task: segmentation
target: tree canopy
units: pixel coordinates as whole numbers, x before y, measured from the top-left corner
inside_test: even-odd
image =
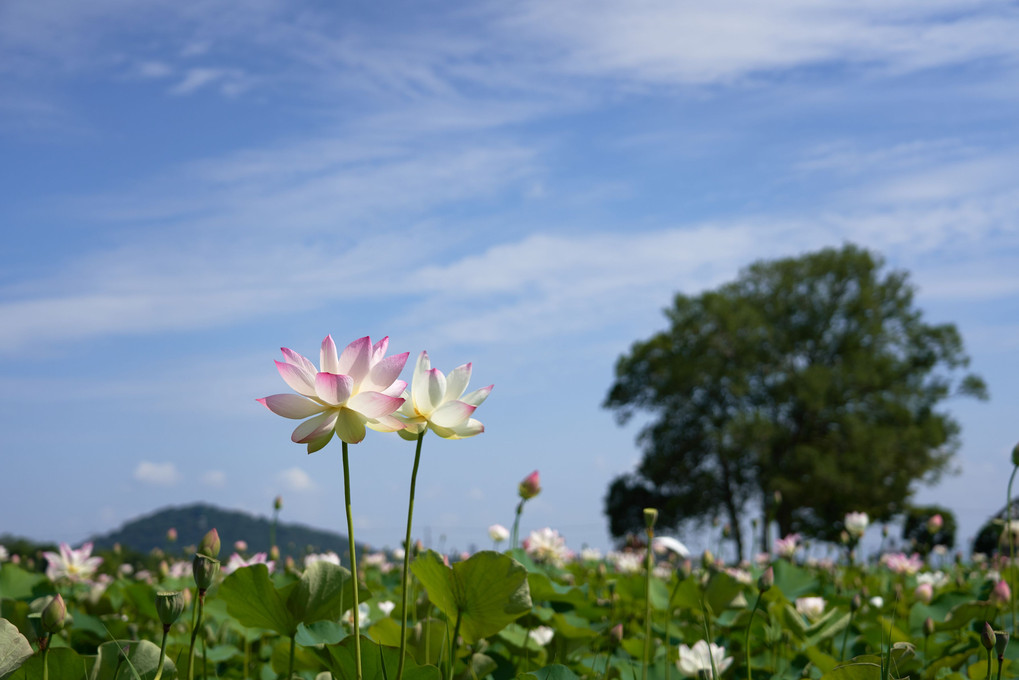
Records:
[[[635,344],[616,363],[616,377],[604,403],[624,424],[638,412],[651,417],[637,438],[644,454],[636,470],[612,481],[605,502],[611,532],[617,537],[643,528],[641,509],[652,505],[660,510],[659,526],[678,528],[686,522],[726,516],[741,556],[744,547],[740,519],[751,503],[784,534],[794,532],[834,540],[847,511],[866,511],[873,520],[885,520],[905,509],[916,482],[932,483],[945,471],[959,442],[959,425],[941,406],[946,399],[959,394],[987,398],[982,379],[964,371],[970,362],[954,324],[928,324],[914,302],[914,290],[905,271],[887,271],[882,258],[852,244],[791,258],[754,263],[730,283],[692,297],[678,293],[666,314],[671,327]]]

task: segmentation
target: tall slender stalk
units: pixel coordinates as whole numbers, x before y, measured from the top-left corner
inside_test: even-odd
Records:
[[[647,536],[645,587],[645,634],[642,667],[642,680],[647,680],[650,655],[652,624],[652,610],[650,598],[651,588],[651,583],[654,561],[652,545],[654,536],[653,525],[653,520],[649,518],[648,509],[645,509],[645,517],[647,524],[646,530]]]
[[[423,438],[426,431],[423,429],[418,435],[411,479],[406,534],[404,545],[404,561],[402,578],[401,603],[402,620],[398,667],[396,680],[402,680],[405,663],[406,644],[407,640],[408,604],[408,594],[410,579],[409,567],[411,551],[411,541],[413,514],[416,486],[416,479],[419,467]]]
[[[203,615],[205,595],[205,591],[199,587],[197,596],[195,625],[193,626],[188,655],[188,667],[187,680],[193,680],[194,674],[195,647],[198,634],[203,622]]]
[[[1016,631],[1015,623],[1016,615],[1016,583],[1014,578],[1015,570],[1015,538],[1012,525],[1012,487],[1017,471],[1019,471],[1019,465],[1014,465],[1008,484],[1007,491],[1007,511],[1008,523],[1006,526],[1006,533],[1009,542],[1010,554],[1009,574],[1011,578],[1010,581],[1010,600],[1012,631],[1014,635]]]
[[[163,623],[163,631],[160,649],[160,657],[157,666],[157,670],[153,680],[160,680],[162,675],[164,665],[166,648],[168,635],[171,626]]]
[[[518,534],[519,522],[526,499],[521,499],[516,509],[514,522],[511,534],[511,549],[516,549],[518,546]]]
[[[752,680],[751,666],[750,639],[750,634],[754,616],[759,607],[763,593],[759,591],[747,625],[744,648],[745,652],[747,675],[747,680]]]
[[[348,532],[349,554],[353,587],[353,627],[356,675],[356,680],[362,680],[362,675],[361,653],[359,629],[359,585],[353,523],[350,484],[349,461],[348,445],[347,441],[342,441],[342,459],[344,479],[344,488],[345,508]]]

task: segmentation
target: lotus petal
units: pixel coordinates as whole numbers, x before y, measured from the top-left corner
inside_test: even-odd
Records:
[[[302,419],[307,418],[323,411],[326,407],[319,403],[290,393],[284,394],[271,395],[257,400],[278,415],[293,419]]]

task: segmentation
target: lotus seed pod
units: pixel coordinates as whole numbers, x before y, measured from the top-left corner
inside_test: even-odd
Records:
[[[176,622],[185,609],[185,598],[183,592],[159,592],[156,596],[156,607],[157,613],[161,622],[164,626],[169,626]]]
[[[1009,633],[1005,631],[995,631],[996,640],[995,645],[996,652],[999,660],[1003,660],[1005,650],[1006,650],[1009,640]]]

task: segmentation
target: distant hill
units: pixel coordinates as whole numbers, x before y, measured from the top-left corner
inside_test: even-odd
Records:
[[[195,546],[210,529],[216,528],[222,543],[221,558],[231,555],[235,541],[242,540],[248,544],[248,553],[268,551],[271,520],[240,511],[223,509],[211,505],[199,503],[180,507],[168,507],[126,523],[115,531],[90,538],[98,548],[110,549],[115,543],[146,554],[155,548],[181,552],[185,546]],[[348,538],[332,532],[300,525],[280,522],[277,527],[277,543],[283,556],[290,555],[298,558],[309,552],[333,551],[343,556],[348,555]],[[165,536],[170,528],[176,529],[178,536],[175,544],[169,544]]]

